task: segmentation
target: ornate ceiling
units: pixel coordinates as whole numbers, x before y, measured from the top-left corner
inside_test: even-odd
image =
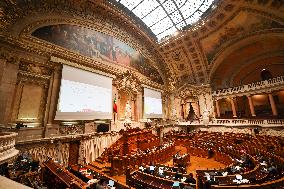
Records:
[[[41,41],[31,37],[31,33],[38,28],[52,24],[70,24],[84,26],[113,36],[129,45],[151,60],[150,62],[159,72],[169,90],[175,90],[187,84],[193,85],[210,84],[217,87],[227,87],[245,82],[252,79],[245,75],[244,69],[250,69],[249,73],[253,73],[254,65],[264,65],[268,62],[274,61],[277,68],[284,64],[283,58],[284,4],[283,0],[232,0],[228,1],[222,0],[215,1],[217,7],[209,13],[193,26],[180,32],[167,40],[158,44],[147,28],[141,21],[126,11],[115,6],[109,1],[97,0],[2,0],[0,4],[0,39],[2,44],[11,44],[20,49],[24,49],[45,56],[51,56],[63,51],[59,48],[55,50]],[[118,72],[113,67],[102,65],[96,62],[91,62],[103,71]],[[65,53],[63,58],[76,57],[71,53]],[[84,57],[79,59],[87,64],[91,60]],[[283,73],[279,71],[275,76]]]
[[[217,8],[202,23],[202,21],[188,30],[181,33],[168,41],[159,44],[160,51],[171,71],[175,76],[180,86],[184,83],[198,84],[207,83],[211,83],[213,87],[216,85],[215,80],[216,75],[223,81],[216,87],[227,87],[236,83],[231,82],[233,76],[238,74],[233,71],[242,64],[250,63],[247,61],[260,53],[251,53],[243,48],[249,44],[254,51],[258,51],[258,45],[255,41],[267,40],[262,43],[262,48],[267,49],[271,46],[279,46],[269,50],[271,53],[276,51],[283,55],[283,41],[278,39],[283,37],[284,6],[284,1],[268,0],[263,1],[257,0],[233,0],[231,1],[219,1]],[[276,39],[270,44],[270,35],[274,35]],[[225,58],[230,54],[235,57],[229,60]],[[224,65],[230,66],[230,71],[227,72]],[[255,36],[255,40],[250,39],[252,35]],[[246,57],[242,60],[238,58]],[[224,82],[225,79],[230,82]],[[243,49],[240,53],[239,49]],[[239,73],[241,68],[238,68]]]

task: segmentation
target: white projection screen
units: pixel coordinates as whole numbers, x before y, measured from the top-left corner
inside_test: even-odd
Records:
[[[59,98],[55,120],[83,120],[106,119],[112,119],[112,78],[91,72],[79,69],[71,66],[63,65],[60,93]]]
[[[144,88],[144,118],[163,118],[162,103],[161,92],[151,89],[148,88]]]

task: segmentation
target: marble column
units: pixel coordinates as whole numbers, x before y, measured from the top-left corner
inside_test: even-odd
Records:
[[[216,109],[217,117],[220,117],[220,112],[219,101],[217,100],[215,101],[216,105]]]
[[[230,98],[231,105],[233,114],[233,117],[236,118],[237,117],[235,104],[234,101],[234,99],[232,98]]]
[[[252,97],[253,96],[247,96],[249,104],[250,112],[251,112],[251,116],[254,117],[256,116],[253,102]]]
[[[271,106],[273,116],[277,116],[278,114],[274,99],[272,94],[270,92],[268,95],[270,104]]]

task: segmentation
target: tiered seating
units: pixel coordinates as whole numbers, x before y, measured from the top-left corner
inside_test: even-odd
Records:
[[[168,179],[155,176],[151,174],[145,173],[140,171],[136,171],[131,174],[130,175],[127,179],[128,180],[130,185],[136,188],[143,188],[160,189],[172,189],[175,181],[173,180]],[[191,186],[195,187],[195,185],[192,185],[185,183],[180,182],[180,186],[182,187],[187,186]]]
[[[155,146],[159,146],[159,138],[153,134],[151,130],[147,130],[147,129],[142,130],[138,128],[132,128],[134,129],[129,129],[125,131],[122,131],[122,137],[118,140],[110,147],[106,149],[100,157],[100,159],[104,162],[110,162],[110,158],[108,157],[115,156],[124,156],[129,154],[134,153],[139,149],[143,151],[149,148],[150,149],[154,147]]]
[[[62,167],[58,164],[53,161],[54,160],[49,159],[49,160],[43,163],[44,167],[44,180],[46,183],[50,183],[55,189],[68,188],[66,187],[71,188],[78,189],[85,188],[87,187],[87,183],[85,183],[74,175]]]
[[[158,148],[152,148],[148,153],[144,152],[139,154],[135,154],[123,156],[116,156],[112,157],[111,164],[111,169],[113,174],[121,174],[125,172],[128,167],[131,170],[138,168],[138,165],[145,164],[149,164],[152,162],[156,163],[157,162],[163,161],[173,156],[175,145],[172,143],[167,143],[166,145]]]
[[[206,132],[199,132],[187,135],[183,134],[172,134],[168,136],[177,141],[187,147],[190,154],[199,156],[206,157],[206,152],[212,151],[215,155],[215,160],[225,163],[228,166],[224,169],[216,170],[197,170],[198,182],[198,188],[209,188],[211,184],[211,188],[280,188],[284,186],[284,182],[283,178],[284,172],[283,146],[284,142],[283,138],[272,136],[260,136],[258,135],[254,137],[250,135],[242,133],[223,133],[214,132],[210,133]],[[245,155],[251,166],[243,165],[241,161],[240,165],[243,169],[243,171],[236,173],[227,173],[227,175],[222,176],[221,174],[227,171],[231,171],[237,165],[232,163],[232,158],[241,158]],[[209,181],[205,176],[205,172],[208,173],[207,176],[212,177]],[[241,180],[236,179],[239,174],[242,176]],[[248,184],[242,184],[245,180]]]

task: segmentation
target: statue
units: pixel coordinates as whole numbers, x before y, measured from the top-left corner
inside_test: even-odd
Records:
[[[129,100],[128,100],[126,104],[125,111],[125,120],[131,120],[132,115],[131,114],[131,106]]]
[[[209,117],[210,111],[206,109],[203,111],[203,117],[202,115],[203,121],[203,123],[206,125],[210,124],[209,123]]]
[[[177,113],[175,108],[173,106],[172,111],[172,118],[173,120],[177,119]]]

